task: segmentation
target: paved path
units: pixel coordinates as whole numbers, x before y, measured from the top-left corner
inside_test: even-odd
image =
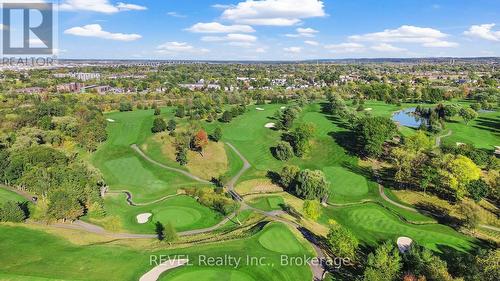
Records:
[[[169,260],[165,262],[158,265],[142,276],[139,280],[140,281],[157,281],[161,274],[167,271],[184,265],[188,263],[190,261],[186,259],[175,259],[173,260]]]
[[[449,130],[447,134],[438,136],[436,138],[435,147],[440,147],[441,145],[442,138],[444,138],[452,135],[452,130]]]
[[[23,197],[28,201],[36,204],[36,201],[33,201],[33,198],[37,198],[37,196],[29,193],[30,192],[22,191],[17,189],[6,185],[0,184],[0,188],[2,188],[15,193]]]
[[[396,202],[391,199],[385,194],[383,186],[379,184],[379,193],[382,199],[389,203],[398,207],[412,212],[419,213],[423,213],[432,216],[436,217],[440,217],[440,214],[433,213],[428,211],[420,211],[412,207],[407,206]],[[500,228],[494,226],[482,224],[478,224],[479,227],[491,230],[498,232],[500,232]]]
[[[131,206],[145,206],[157,203],[173,197],[178,196],[178,194],[169,195],[153,201],[144,203],[137,203],[133,201],[132,196],[133,198],[132,193],[126,190],[117,191],[111,190],[106,193],[113,194],[125,194],[127,203]]]
[[[184,170],[167,166],[152,159],[143,152],[136,144],[131,144],[131,148],[135,151],[143,158],[149,162],[165,169],[179,173],[184,175],[196,181],[207,184],[212,184],[212,183],[206,180],[200,178]]]

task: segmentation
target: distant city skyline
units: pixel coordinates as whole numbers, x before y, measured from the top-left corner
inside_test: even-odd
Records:
[[[463,57],[500,57],[500,1],[492,0],[464,1],[394,0],[379,1],[371,0],[354,1],[318,0],[245,0],[197,1],[193,0],[177,1],[129,0],[114,1],[103,0],[60,0],[59,4],[58,27],[58,57],[72,59],[125,59],[198,60],[300,60],[323,59],[366,58]],[[33,1],[0,0],[0,3]]]

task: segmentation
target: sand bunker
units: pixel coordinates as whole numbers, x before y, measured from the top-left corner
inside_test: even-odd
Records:
[[[105,119],[109,122],[113,122],[112,123],[116,121],[112,119]]]
[[[284,106],[280,107],[280,109],[287,109],[285,108],[287,107]]]
[[[152,269],[141,277],[138,281],[154,281],[158,280],[158,279],[163,272],[182,266],[189,262],[187,259],[173,259],[175,260],[170,260],[160,264]]]
[[[374,109],[370,108],[366,108],[365,111],[372,111]]]
[[[256,108],[256,110],[260,111],[264,111],[264,109],[262,108]]]
[[[275,128],[275,123],[267,123],[266,125],[265,123],[265,128]]]
[[[405,237],[399,237],[397,240],[397,244],[400,252],[402,253],[406,253],[410,249],[412,242],[413,242],[411,238]]]
[[[140,214],[136,216],[137,221],[139,224],[143,224],[147,223],[149,219],[152,215],[151,213],[142,213],[144,214]]]

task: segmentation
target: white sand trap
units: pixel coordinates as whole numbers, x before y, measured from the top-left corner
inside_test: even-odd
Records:
[[[397,245],[401,253],[406,253],[410,248],[413,242],[411,238],[405,237],[399,237],[397,240]]]
[[[374,109],[370,108],[366,108],[365,111],[372,111]]]
[[[264,109],[262,108],[256,108],[256,110],[260,111],[264,111]]]
[[[275,123],[267,123],[266,125],[265,123],[265,128],[275,128]]]
[[[116,121],[112,119],[105,119],[109,122],[113,122],[112,123]]]
[[[280,107],[280,109],[287,109],[285,108],[287,107],[284,106]]]
[[[143,224],[147,223],[149,219],[152,215],[151,213],[143,213],[136,216],[137,221],[139,224]]]
[[[138,280],[140,281],[157,281],[160,276],[160,275],[166,271],[185,265],[189,261],[186,259],[173,259],[175,260],[170,260],[163,263],[155,267],[145,274]]]

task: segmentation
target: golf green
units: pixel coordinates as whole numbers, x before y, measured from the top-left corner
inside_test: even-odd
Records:
[[[399,237],[403,236],[412,238],[413,240],[426,247],[434,250],[439,251],[440,247],[451,247],[456,249],[465,251],[470,250],[473,246],[475,241],[471,238],[461,234],[446,226],[437,224],[417,225],[404,222],[396,216],[377,204],[373,203],[362,204],[339,208],[331,208],[325,209],[324,216],[320,219],[325,220],[331,217],[335,218],[338,222],[352,230],[355,235],[363,242],[371,245],[375,245],[380,242],[390,239],[395,241]]]
[[[74,244],[61,237],[23,226],[13,226],[0,224],[0,275],[0,279],[7,275],[7,280],[42,280],[46,278],[50,280],[103,280],[112,281],[137,280],[155,266],[150,263],[151,256],[188,257],[192,265],[176,268],[161,275],[160,280],[190,281],[195,280],[270,281],[293,280],[311,280],[312,276],[309,266],[305,265],[293,265],[285,266],[280,264],[281,254],[268,250],[260,244],[259,238],[270,230],[286,235],[293,235],[285,225],[276,223],[271,223],[250,237],[228,241],[222,241],[210,244],[196,244],[191,247],[172,249],[165,243],[141,241],[141,246],[130,247],[127,243],[131,244],[136,242],[128,242],[116,243],[112,241],[92,243],[85,242],[81,245]],[[243,259],[237,267],[229,265],[215,266],[204,265],[201,261],[202,257],[222,258],[229,256]],[[295,239],[296,247],[300,250],[290,256],[294,257],[311,256],[313,252],[310,246]],[[258,264],[246,262],[247,257],[261,259],[265,264]],[[81,241],[87,241],[84,232]],[[280,238],[275,243],[282,243]]]
[[[278,224],[274,224],[267,227],[266,232],[262,233],[258,240],[261,245],[268,250],[273,251],[277,253],[290,254],[295,254],[301,251],[300,245],[295,236],[289,231],[283,231],[282,226]]]
[[[185,231],[210,227],[218,223],[223,219],[222,215],[200,204],[194,199],[190,197],[181,195],[172,197],[159,202],[142,206],[129,206],[126,202],[124,194],[113,194],[105,197],[105,208],[108,215],[120,218],[122,230],[127,232],[140,233],[154,233],[155,229],[155,223],[159,222],[163,224],[171,223],[175,227],[177,231]],[[137,220],[137,215],[148,213],[152,214],[147,223],[139,224]],[[102,224],[99,220],[92,219],[93,223]]]

